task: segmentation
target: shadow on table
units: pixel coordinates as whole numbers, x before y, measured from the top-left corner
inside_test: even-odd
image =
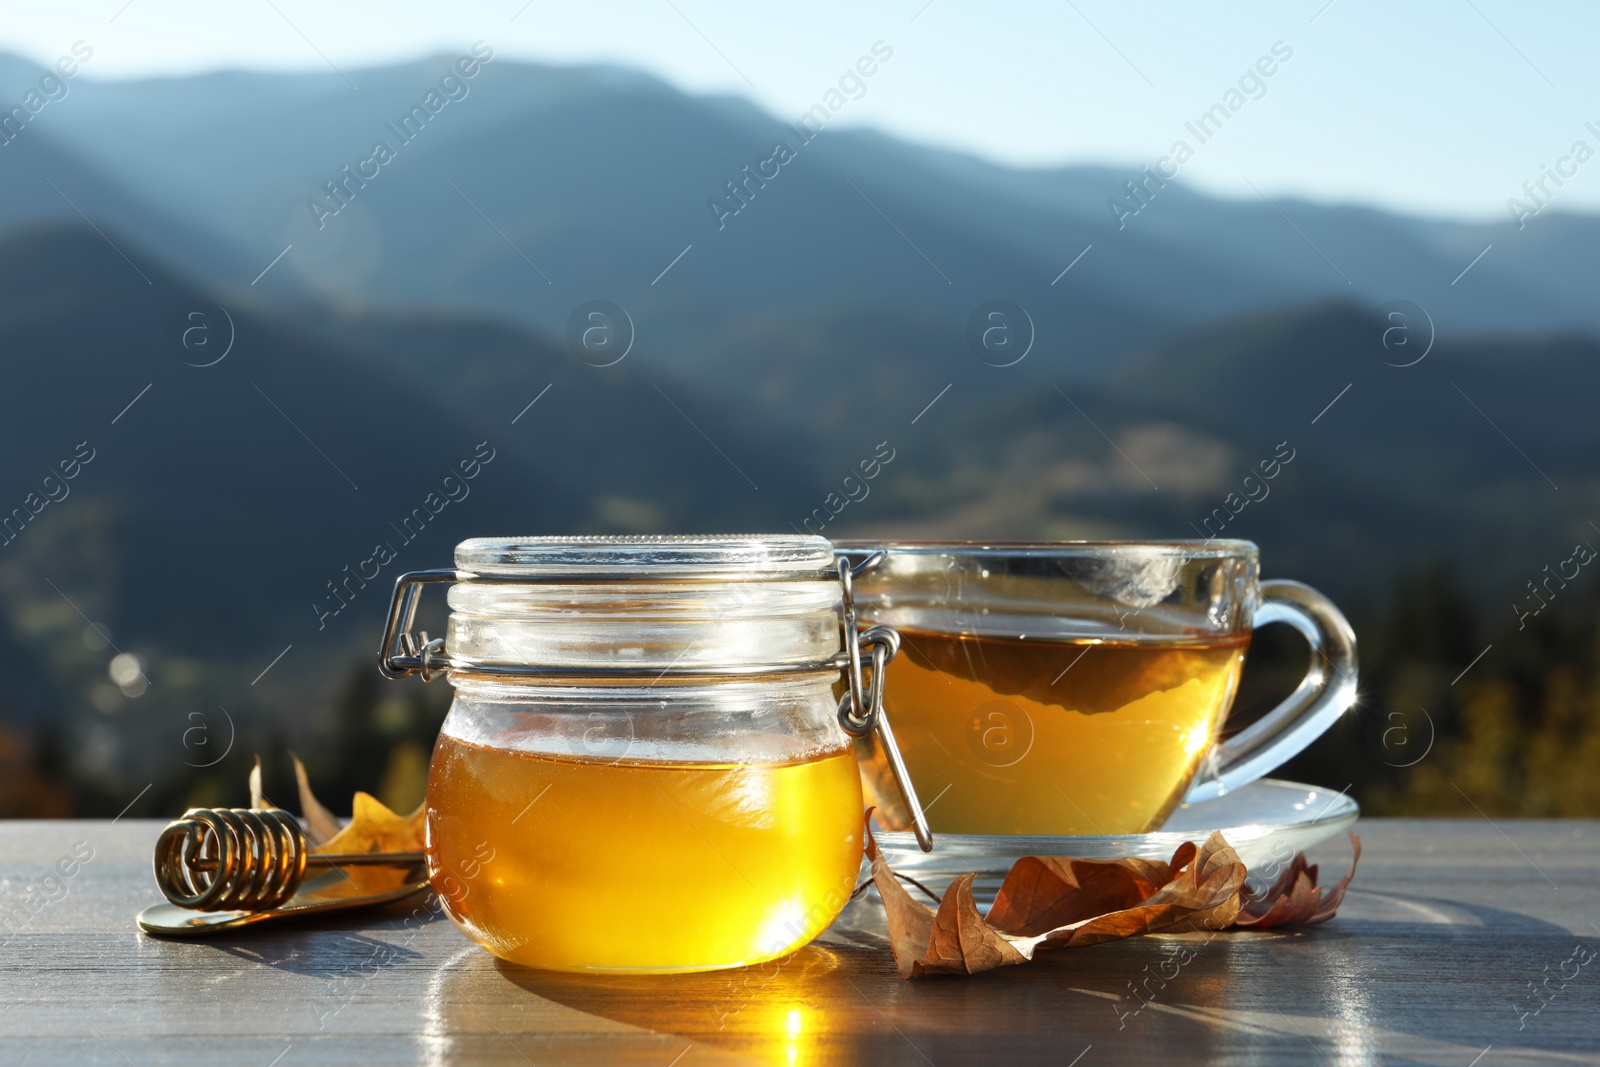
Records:
[[[320,978],[334,978],[364,967],[368,970],[422,960],[422,954],[404,944],[408,937],[388,935],[376,937],[368,933],[376,922],[421,925],[443,920],[439,909],[419,909],[415,898],[382,908],[281,923],[266,923],[183,943],[197,948],[221,952],[245,961],[299,975]]]
[[[1577,938],[1558,926],[1503,909],[1388,893],[1374,894],[1385,919],[1340,919],[1321,927],[1279,932],[1155,936],[1042,955],[1035,963],[968,978],[899,979],[879,934],[845,926],[784,960],[734,971],[672,976],[571,975],[537,971],[499,962],[495,971],[512,987],[583,1012],[705,1045],[795,1065],[858,1059],[875,1063],[1048,1062],[1063,1065],[1092,1045],[1097,1063],[1148,1062],[1159,1055],[1190,1062],[1248,1052],[1293,1059],[1334,1055],[1341,1061],[1467,1062],[1489,1045],[1513,1063],[1521,1051],[1592,1053],[1593,1004],[1557,1000],[1537,1017],[1521,1018],[1511,1004],[1527,983],[1567,958]],[[1600,992],[1600,972],[1586,976]]]

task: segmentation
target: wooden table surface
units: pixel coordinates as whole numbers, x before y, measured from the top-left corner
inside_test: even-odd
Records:
[[[734,972],[668,977],[571,977],[507,966],[470,944],[439,914],[406,923],[409,907],[200,941],[163,941],[136,932],[134,914],[158,896],[148,867],[158,822],[0,822],[0,1064],[203,1064],[251,1067],[336,1063],[634,1064],[679,1067],[716,1063],[887,1064],[1042,1063],[1059,1067],[1203,1062],[1312,1064],[1417,1063],[1480,1067],[1600,1061],[1600,822],[1479,821],[1362,821],[1363,865],[1338,919],[1301,931],[1150,937],[1045,955],[1037,963],[976,977],[901,981],[891,965],[878,904],[858,901],[824,938],[779,965]],[[1338,840],[1313,851],[1328,868],[1343,870],[1349,845]],[[60,858],[94,856],[65,883],[46,879]],[[1131,984],[1177,968],[1173,977],[1136,999]]]

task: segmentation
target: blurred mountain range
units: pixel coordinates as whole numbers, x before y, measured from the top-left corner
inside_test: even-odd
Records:
[[[226,737],[314,737],[357,658],[370,656],[395,574],[448,562],[454,541],[485,533],[782,530],[961,538],[1248,537],[1262,544],[1266,573],[1307,579],[1352,606],[1381,604],[1400,575],[1447,562],[1494,620],[1577,541],[1600,538],[1594,400],[1600,393],[1599,221],[1546,212],[1522,229],[1274,199],[1219,201],[1170,182],[1119,230],[1106,204],[1137,171],[1095,166],[1023,172],[857,130],[826,129],[811,139],[738,99],[690,97],[635,71],[488,62],[407,142],[392,132],[460,57],[336,75],[232,73],[122,83],[79,78],[0,151],[0,351],[7,353],[0,514],[16,516],[0,549],[0,648],[8,665],[0,718],[23,732],[48,719],[72,741],[79,773],[116,784],[181,763],[200,768]],[[604,368],[580,360],[566,338],[575,309],[596,298],[621,306],[635,327],[628,358]],[[974,309],[997,298],[1023,308],[1032,327],[1026,359],[995,367],[967,339]],[[771,154],[781,139],[794,157],[720,222],[708,202]],[[337,202],[325,191],[382,141],[394,158]],[[0,100],[19,99],[40,71],[0,56]],[[844,477],[891,454],[860,500]],[[393,552],[376,580],[350,579],[382,544]],[[118,682],[107,661],[134,656],[144,682]],[[94,454],[69,481],[59,472],[84,446]],[[1389,301],[1408,301],[1399,337]]]

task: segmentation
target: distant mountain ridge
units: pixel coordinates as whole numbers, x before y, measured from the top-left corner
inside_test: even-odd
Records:
[[[359,93],[336,75],[227,73],[115,83],[82,80],[37,132],[116,172],[127,188],[254,251],[260,269],[287,246],[294,246],[258,287],[300,283],[340,301],[477,308],[558,334],[575,305],[599,295],[619,301],[672,361],[750,318],[862,302],[893,318],[925,319],[959,335],[967,315],[982,301],[1004,296],[1025,306],[1039,329],[1038,365],[1078,377],[1098,377],[1128,352],[1195,327],[1284,306],[1342,297],[1367,308],[1398,297],[1422,303],[1448,338],[1484,332],[1600,331],[1600,308],[1587,295],[1600,266],[1600,220],[1545,212],[1526,227],[1413,218],[1361,207],[1211,199],[1173,180],[1119,230],[1105,208],[1137,167],[1012,168],[831,124],[722,231],[706,204],[787,133],[784,123],[733,97],[691,98],[644,74],[607,67],[549,67],[496,58],[349,209],[320,229],[309,203],[459,57],[443,55],[359,72]]]

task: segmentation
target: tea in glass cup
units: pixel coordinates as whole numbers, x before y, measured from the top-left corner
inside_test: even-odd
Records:
[[[902,652],[888,668],[885,704],[907,766],[934,832],[994,835],[1116,835],[1154,831],[1181,802],[1213,797],[1261,776],[1311,743],[1354,701],[1356,668],[1353,632],[1332,603],[1298,582],[1258,582],[1257,548],[1248,541],[1018,544],[840,543],[835,547],[851,556],[886,548],[889,558],[855,586],[862,621],[892,625],[901,633]],[[1290,699],[1234,738],[1221,740],[1253,627],[1275,621],[1290,622],[1312,642],[1311,671]],[[900,829],[907,815],[888,783],[882,755],[862,744],[864,784],[887,829]]]

